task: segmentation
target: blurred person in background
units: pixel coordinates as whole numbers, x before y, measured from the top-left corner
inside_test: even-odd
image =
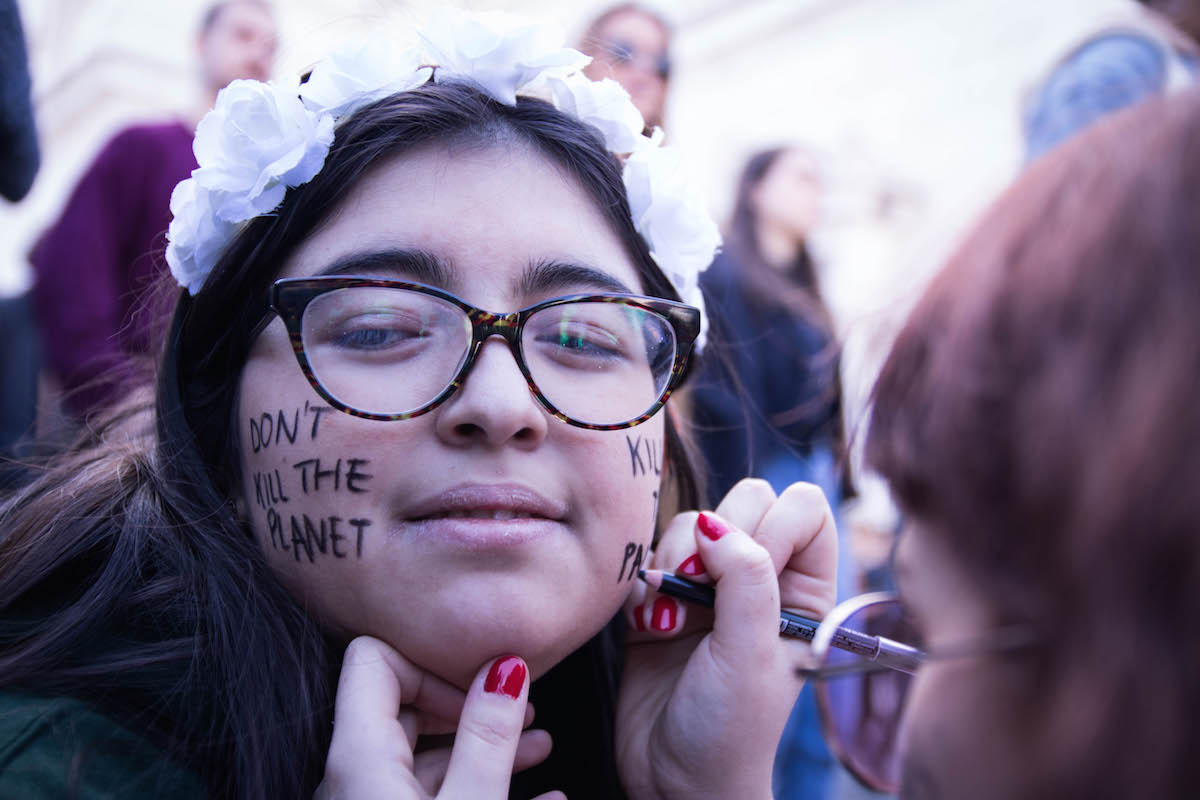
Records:
[[[36,334],[27,292],[30,278],[27,265],[21,262],[0,264],[0,457],[11,455],[15,444],[32,429],[35,416],[38,362]],[[0,196],[11,202],[19,202],[31,188],[40,163],[40,156],[31,97],[31,88],[24,34],[15,0],[0,0]],[[0,487],[6,485],[4,463],[0,464]]]
[[[866,460],[887,479],[908,521],[896,552],[897,580],[911,630],[900,619],[849,600],[825,619],[918,646],[927,654],[914,679],[892,670],[825,676],[819,692],[886,700],[855,716],[842,704],[833,744],[866,777],[882,777],[910,800],[1077,798],[1194,798],[1200,785],[1200,730],[1193,720],[1200,701],[1200,493],[1200,332],[1194,317],[1199,306],[1200,89],[1114,114],[1036,164],[1000,199],[931,285],[899,335],[877,383]]]
[[[664,17],[635,3],[623,3],[606,9],[586,27],[579,49],[594,59],[584,72],[592,81],[610,77],[625,87],[645,121],[647,132],[663,125],[671,68],[670,44],[671,30]]]
[[[1093,26],[1082,40],[1073,44],[1029,94],[1022,117],[1027,162],[1035,159],[1107,114],[1161,94],[1171,93],[1191,86],[1200,74],[1200,0],[1138,0],[1143,8],[1131,8],[1129,13],[1103,19],[1098,26]]]
[[[217,92],[236,78],[267,79],[276,50],[276,26],[270,7],[261,0],[228,0],[208,7],[195,40],[203,91],[194,117],[128,127],[116,134],[100,151],[69,196],[58,220],[44,233],[30,254],[36,279],[33,294],[47,364],[63,388],[66,409],[80,418],[111,404],[145,377],[141,362],[149,360],[160,347],[166,309],[149,292],[166,269],[163,256],[172,189],[198,166],[192,151],[193,131],[201,113],[213,105]]]
[[[798,480],[820,485],[835,512],[848,492],[842,473],[843,437],[838,349],[830,314],[822,298],[816,267],[808,245],[809,235],[819,220],[822,188],[815,155],[794,145],[762,151],[749,159],[743,170],[724,250],[700,279],[712,319],[712,354],[705,359],[693,394],[697,435],[707,466],[710,502],[716,503],[742,476],[763,478],[777,491]],[[821,737],[810,693],[804,692],[790,720],[776,758],[775,789],[778,798],[823,798],[834,763]],[[839,571],[839,595],[855,591],[851,564],[844,546]]]

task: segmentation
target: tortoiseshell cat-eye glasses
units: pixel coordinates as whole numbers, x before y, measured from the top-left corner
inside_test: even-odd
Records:
[[[463,384],[484,342],[494,335],[504,338],[534,397],[547,411],[568,424],[597,431],[630,428],[654,416],[681,381],[701,323],[698,309],[678,302],[624,294],[579,294],[546,300],[508,314],[486,312],[445,291],[418,283],[368,277],[325,276],[276,280],[270,291],[270,305],[286,326],[299,366],[316,392],[333,407],[354,416],[385,421],[409,419],[431,411],[446,400]]]

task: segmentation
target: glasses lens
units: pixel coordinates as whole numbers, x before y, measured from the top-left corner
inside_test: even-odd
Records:
[[[615,60],[621,62],[626,62],[630,61],[634,58],[636,51],[632,44],[623,40],[611,40],[606,43],[606,48]]]
[[[902,718],[912,676],[898,670],[883,669],[876,671],[834,675],[817,682],[817,698],[829,743],[847,768],[869,787],[880,791],[896,792],[900,781],[899,744]],[[922,643],[900,604],[891,599],[866,604],[843,619],[841,626],[872,636],[881,636],[922,650]],[[841,668],[862,663],[863,656],[830,647],[825,653],[819,653],[822,668]]]
[[[534,383],[548,401],[563,414],[581,423],[596,425],[622,424],[641,417],[661,399],[669,384],[677,350],[673,326],[660,314],[622,303],[586,301],[555,305],[538,311],[527,320],[521,342],[522,353]]]
[[[660,79],[665,81],[669,79],[672,67],[671,60],[665,53],[656,58],[656,71]]]
[[[350,408],[373,414],[398,415],[419,410],[438,397],[455,377],[467,356],[472,337],[470,321],[461,309],[442,299],[422,293],[393,288],[359,287],[331,291],[314,298],[305,309],[301,327],[305,354],[316,379],[329,394]]]

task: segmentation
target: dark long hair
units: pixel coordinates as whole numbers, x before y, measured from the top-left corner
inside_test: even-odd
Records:
[[[849,476],[841,414],[840,353],[831,318],[822,298],[815,266],[806,244],[801,244],[792,263],[782,270],[768,262],[760,245],[758,212],[753,198],[755,191],[791,147],[779,147],[753,154],[742,170],[723,253],[700,280],[712,315],[712,342],[699,383],[696,413],[698,435],[710,461],[712,485],[709,499],[715,503],[738,479],[761,469],[765,458],[784,447],[803,454],[815,444],[830,444],[839,463],[839,490],[844,500],[855,493]]]
[[[792,262],[784,270],[770,264],[762,251],[758,233],[759,221],[753,197],[755,191],[783,155],[792,151],[792,147],[781,146],[756,153],[748,159],[740,175],[725,248],[735,257],[746,297],[761,308],[786,308],[792,313],[803,317],[809,324],[830,331],[831,325],[828,311],[825,306],[814,262],[806,242],[801,243]]]
[[[1028,780],[1008,797],[1186,797],[1200,784],[1200,735],[1193,719],[1200,698],[1200,491],[1200,268],[1200,90],[1152,102],[1105,121],[1040,161],[1000,200],[932,285],[904,327],[878,381],[866,458],[886,477],[904,510],[945,543],[1000,622],[1033,624],[1046,636],[1044,646],[1013,664],[1022,681],[1007,700],[1017,721],[979,720],[1027,757],[1011,768]],[[973,668],[998,669],[990,661]]]
[[[235,392],[255,328],[267,312],[266,291],[290,253],[336,209],[359,180],[381,161],[434,144],[468,149],[515,143],[558,165],[588,194],[626,247],[648,294],[679,300],[632,224],[618,161],[606,151],[598,131],[540,101],[523,98],[506,107],[467,84],[431,83],[360,110],[340,125],[323,168],[309,184],[290,190],[276,213],[252,220],[226,250],[198,295],[179,297],[158,375],[155,413],[132,410],[71,452],[6,503],[0,516],[0,688],[77,695],[95,702],[135,729],[144,731],[202,774],[216,794],[240,797],[295,797],[309,794],[320,779],[329,738],[333,688],[341,653],[282,587],[232,505],[240,491]],[[696,475],[690,452],[669,415],[666,424],[670,493],[689,506],[697,502]],[[598,693],[614,692],[611,677],[583,659],[587,685],[608,682]],[[588,644],[611,662],[618,657],[610,638]]]

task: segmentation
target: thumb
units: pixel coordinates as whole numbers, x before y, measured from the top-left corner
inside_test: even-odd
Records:
[[[528,670],[524,661],[516,656],[503,656],[484,666],[471,684],[462,712],[440,797],[455,798],[479,798],[483,800],[500,800],[506,798],[520,736],[523,728],[529,688]]]

